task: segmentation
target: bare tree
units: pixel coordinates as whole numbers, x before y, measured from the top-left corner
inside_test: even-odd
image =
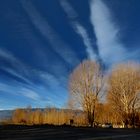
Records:
[[[77,67],[76,68],[70,76],[69,84],[70,100],[71,105],[75,106],[74,107],[82,109],[86,112],[88,121],[91,126],[93,126],[95,119],[95,113],[96,105],[99,100],[100,96],[101,98],[101,93],[103,85],[103,77],[101,69],[98,63],[92,61],[86,60],[85,60]]]
[[[109,79],[109,84],[108,99],[112,106],[115,112],[116,112],[121,116],[122,120],[126,127],[129,123],[130,124],[134,126],[135,121],[135,117],[136,111],[140,106],[140,70],[139,65],[132,63],[128,63],[126,64],[120,64],[115,67],[112,71],[111,75]]]

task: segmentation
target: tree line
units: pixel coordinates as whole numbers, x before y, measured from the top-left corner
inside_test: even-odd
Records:
[[[122,124],[126,127],[131,126],[135,127],[139,123],[140,99],[140,65],[136,63],[132,62],[129,62],[115,65],[112,69],[113,70],[108,71],[103,69],[102,68],[99,63],[92,61],[86,60],[76,67],[70,76],[69,84],[70,102],[71,107],[76,108],[82,109],[86,114],[88,122],[91,126],[95,125],[95,122],[98,121],[97,117],[101,117],[100,115],[102,114],[104,119],[107,119],[107,116],[108,116],[108,120],[104,120],[105,122],[118,123]],[[105,104],[101,107],[98,106],[102,104]],[[111,115],[107,115],[108,113]],[[111,118],[113,117],[114,119]]]
[[[85,114],[81,111],[77,110],[77,111],[66,109],[49,108],[43,109],[33,109],[30,107],[28,107],[23,109],[19,108],[15,110],[12,116],[12,118],[11,122],[15,124],[32,125],[41,125],[45,124],[54,125],[74,125],[79,126],[83,125],[83,126],[87,124]]]
[[[124,127],[132,126],[133,127],[140,126],[140,65],[136,63],[132,62],[123,63],[113,66],[111,70],[106,70],[102,68],[100,64],[94,61],[85,60],[77,66],[70,75],[69,80],[69,99],[68,103],[69,107],[69,111],[63,110],[64,109],[59,110],[54,108],[50,109],[42,110],[34,110],[34,112],[31,108],[21,109],[16,109],[13,114],[12,119],[13,123],[34,124],[49,124],[60,125],[73,123],[76,125],[86,125],[95,126],[100,123],[110,123],[124,125]]]

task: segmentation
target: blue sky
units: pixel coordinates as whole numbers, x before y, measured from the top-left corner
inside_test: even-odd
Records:
[[[44,107],[48,106],[65,107],[68,99],[68,79],[69,75],[73,70],[82,60],[87,59],[100,61],[106,66],[110,68],[114,64],[129,60],[140,61],[140,38],[140,0],[29,0],[1,0],[0,3],[0,109],[11,109],[19,107],[25,107],[29,105],[33,107]]]

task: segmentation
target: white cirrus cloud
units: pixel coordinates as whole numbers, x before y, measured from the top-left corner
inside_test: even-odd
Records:
[[[1,69],[20,79],[28,83],[28,84],[32,84],[32,82],[27,78],[29,74],[29,70],[28,67],[17,58],[9,51],[4,49],[0,49],[0,59],[2,59],[2,61],[7,63],[10,64],[6,66],[4,65],[0,65],[0,69]]]
[[[61,56],[64,61],[71,65],[74,65],[74,63],[72,62],[79,63],[79,60],[76,54],[67,43],[63,41],[59,34],[50,26],[46,19],[42,16],[41,15],[37,9],[35,8],[31,2],[32,1],[25,0],[21,0],[21,3],[24,9],[30,18],[35,27],[39,30],[42,35],[48,40],[51,45],[52,49],[60,56]]]
[[[97,55],[94,50],[93,48],[93,44],[90,37],[89,36],[88,32],[84,26],[82,26],[82,24],[77,20],[78,16],[77,12],[74,9],[68,1],[64,0],[60,0],[60,4],[70,20],[71,20],[71,23],[72,27],[77,34],[81,37],[86,48],[86,53],[88,57],[88,59],[93,60],[97,60]]]
[[[32,90],[26,88],[22,88],[20,91],[20,95],[21,93],[23,97],[24,96],[30,99],[35,100],[40,100],[41,97],[40,96],[38,93]]]
[[[92,42],[86,30],[83,26],[78,23],[75,23],[76,32],[81,36],[86,47],[86,51],[88,55],[88,58],[91,60],[97,60],[97,55],[95,53],[93,49],[93,44],[90,42]]]
[[[77,13],[71,5],[67,0],[60,0],[60,5],[61,5],[68,16],[69,18],[73,19],[78,17],[78,14]]]
[[[117,63],[125,59],[126,55],[126,50],[124,46],[121,42],[119,38],[119,29],[116,22],[113,19],[111,13],[109,9],[102,1],[103,0],[91,0],[90,5],[90,13],[91,11],[90,17],[91,23],[93,26],[95,35],[97,40],[97,44],[99,51],[100,55],[105,63],[109,65],[114,64],[112,63]]]

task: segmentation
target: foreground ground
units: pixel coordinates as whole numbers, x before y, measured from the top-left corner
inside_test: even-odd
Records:
[[[81,128],[67,127],[63,127],[45,126],[0,126],[0,140],[57,140],[55,139],[60,140],[140,140],[140,129],[112,129],[86,128]]]

